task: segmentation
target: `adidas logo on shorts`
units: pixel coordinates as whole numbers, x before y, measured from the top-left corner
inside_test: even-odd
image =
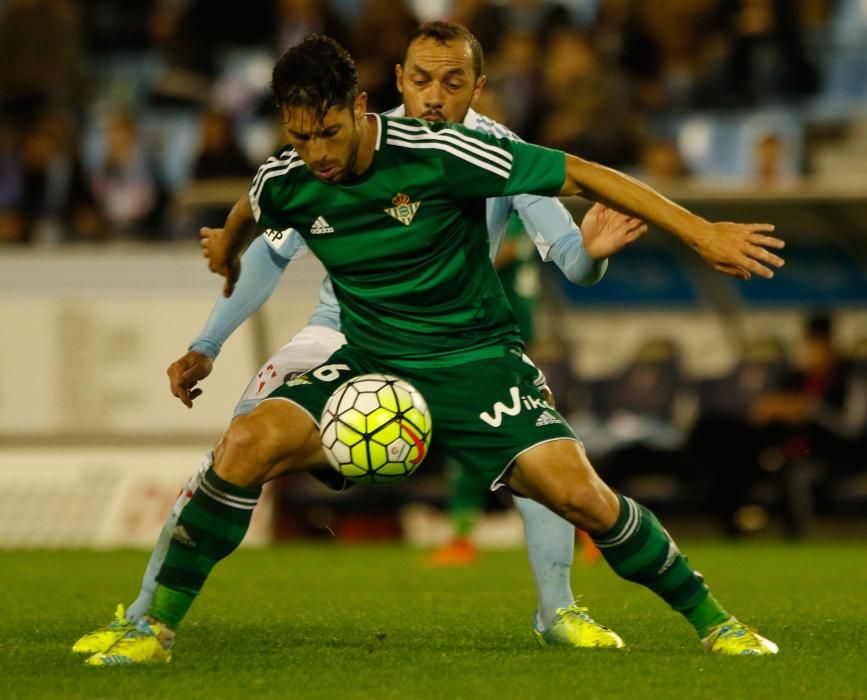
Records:
[[[334,232],[334,228],[330,226],[323,216],[319,216],[315,221],[311,227],[310,232],[312,234],[319,234],[332,233]]]
[[[562,422],[556,417],[548,411],[543,411],[537,419],[536,424],[535,422],[536,427],[540,427]]]

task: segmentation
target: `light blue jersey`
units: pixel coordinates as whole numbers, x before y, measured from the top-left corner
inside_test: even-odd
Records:
[[[553,261],[571,282],[585,286],[593,285],[602,278],[607,267],[607,260],[592,260],[584,251],[581,232],[564,206],[555,198],[524,194],[486,199],[486,217],[491,259],[495,259],[503,243],[510,215],[517,213],[543,261]],[[215,358],[226,340],[272,293],[289,263],[307,253],[307,248],[300,234],[292,229],[278,231],[269,229],[251,243],[241,260],[241,275],[231,298],[219,297],[204,327],[188,348]],[[320,290],[320,299],[309,320],[308,325],[323,326],[340,331],[340,310],[330,279],[326,277]],[[464,126],[500,137],[518,140],[517,136],[502,125],[470,109],[464,121]],[[386,113],[390,116],[404,116],[403,106]]]

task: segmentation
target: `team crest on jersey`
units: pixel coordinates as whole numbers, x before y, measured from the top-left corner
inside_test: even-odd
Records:
[[[306,385],[313,384],[305,375],[307,374],[306,370],[302,372],[296,371],[285,374],[284,383],[287,387]]]
[[[411,202],[409,196],[405,194],[399,193],[392,199],[393,208],[386,208],[384,211],[391,216],[406,226],[410,225],[417,211],[420,206],[421,202]]]

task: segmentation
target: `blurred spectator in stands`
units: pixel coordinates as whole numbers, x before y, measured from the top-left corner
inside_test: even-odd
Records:
[[[790,0],[721,0],[717,24],[722,29],[718,39],[726,48],[720,60],[718,81],[708,81],[707,104],[723,107],[742,106],[754,106],[806,96],[815,92],[819,84],[817,68],[807,56],[796,11],[796,4]]]
[[[572,26],[572,19],[567,9],[560,3],[553,0],[512,0],[503,6],[503,22],[505,31],[514,30],[533,34],[543,46],[547,44],[552,33],[561,28]]]
[[[862,377],[854,375],[834,346],[830,316],[818,314],[807,319],[804,342],[795,368],[790,369],[778,353],[747,355],[731,377],[720,381],[716,402],[706,392],[701,408],[702,416],[691,436],[689,460],[707,475],[712,504],[728,534],[739,535],[761,528],[767,520],[766,507],[778,509],[789,536],[803,535],[812,515],[815,482],[833,478],[840,468],[860,463],[853,457],[859,440],[863,439],[867,409],[867,394]],[[771,495],[759,493],[764,485]]]
[[[108,222],[111,237],[157,239],[164,238],[162,229],[166,195],[157,171],[139,137],[138,125],[131,113],[120,111],[107,118],[105,138],[105,152],[102,160],[91,174],[91,187],[97,202]]]
[[[4,170],[9,183],[14,183],[11,199],[6,203],[5,223],[0,239],[10,242],[58,242],[68,240],[98,240],[102,233],[101,218],[89,190],[79,156],[76,131],[70,121],[59,116],[43,116],[24,132],[17,149]]]
[[[281,55],[288,48],[298,43],[311,33],[325,34],[342,44],[346,44],[347,38],[345,29],[339,15],[335,12],[327,0],[274,0],[276,15],[276,44],[277,54]]]
[[[691,417],[685,409],[688,385],[682,372],[680,352],[674,342],[666,338],[652,338],[642,343],[630,364],[614,376],[595,381],[589,386],[591,395],[590,414],[580,418],[575,430],[585,438],[588,452],[606,474],[619,468],[612,465],[614,461],[629,466],[639,462],[612,456],[635,448],[655,450],[672,450],[681,446],[685,439],[687,424]]]
[[[690,383],[683,375],[679,350],[672,340],[660,337],[649,339],[638,350],[634,359],[623,371],[612,377],[592,382],[590,388],[592,414],[590,419],[572,423],[584,441],[588,454],[605,480],[624,493],[656,502],[659,507],[683,499],[688,478],[682,472],[682,462],[675,457],[685,443],[693,416]]]
[[[756,338],[747,344],[738,363],[729,373],[721,377],[704,380],[698,383],[699,413],[682,456],[685,467],[684,474],[692,472],[704,486],[709,508],[717,517],[724,532],[733,537],[765,525],[768,515],[760,513],[752,503],[754,487],[766,474],[758,462],[768,436],[751,425],[751,414],[754,404],[763,396],[780,388],[791,371],[791,366],[784,344],[780,339],[768,336]]]
[[[512,30],[506,33],[502,38],[499,51],[493,54],[487,62],[486,72],[490,83],[500,95],[508,96],[508,100],[502,100],[501,118],[482,112],[506,125],[520,135],[527,133],[528,124],[538,97],[539,86],[541,82],[539,50],[538,43],[530,32]],[[489,95],[494,92],[490,88],[481,95]]]
[[[193,177],[197,179],[220,178],[250,178],[255,171],[255,167],[243,151],[236,137],[235,126],[232,116],[225,111],[214,109],[205,112],[202,116],[201,139],[200,147],[193,166]]]
[[[633,79],[635,97],[642,108],[653,112],[665,109],[683,109],[691,106],[704,72],[709,39],[713,28],[714,13],[719,0],[662,0],[652,3],[638,2],[634,0],[601,0],[596,30],[601,50],[612,65],[618,64]]]
[[[604,69],[599,57],[587,36],[576,30],[566,27],[555,31],[548,46],[543,69],[542,98],[534,132],[529,139],[541,144],[579,154],[587,158],[610,166],[621,167],[634,163],[636,158],[636,125],[633,111],[629,109],[625,83],[616,72]]]
[[[239,145],[232,116],[224,111],[213,109],[204,113],[202,120],[200,148],[193,167],[193,178],[199,181],[223,178],[237,178],[241,180],[249,180],[255,172],[255,168]],[[196,210],[196,221],[185,228],[195,234],[201,226],[221,227],[225,219],[226,209],[224,205],[216,207],[201,207]]]
[[[125,0],[121,3],[116,0],[78,0],[77,4],[82,8],[82,17],[87,46],[90,51],[99,54],[111,54],[115,52],[144,51],[151,46],[152,37],[157,29],[154,25],[159,23],[162,13],[166,12],[168,3],[158,2],[154,0]],[[176,1],[171,4],[179,10],[180,5]]]
[[[210,99],[211,85],[219,70],[221,58],[228,49],[243,47],[256,47],[269,42],[269,35],[262,32],[274,31],[273,0],[245,0],[241,12],[235,3],[215,2],[211,0],[155,0],[150,30],[153,43],[165,57],[166,67],[154,86],[151,99],[158,104],[201,106]]]
[[[386,111],[401,103],[395,85],[395,66],[402,61],[405,41],[418,23],[403,0],[366,0],[365,8],[360,21],[353,29],[349,49],[355,60],[360,83],[369,95],[369,110],[374,111]]]
[[[20,163],[17,151],[16,131],[12,124],[4,120],[0,120],[0,243],[15,243],[24,241],[23,230],[23,221],[17,207],[22,187],[22,181]]]
[[[640,146],[638,176],[641,180],[653,183],[663,183],[678,180],[684,178],[690,173],[674,139],[652,136],[644,138]]]
[[[443,18],[466,26],[478,40],[487,56],[491,57],[498,48],[505,29],[503,17],[503,8],[490,0],[450,0],[445,3],[451,6],[443,14]],[[439,19],[439,17],[431,17],[428,19]]]
[[[792,181],[793,173],[787,171],[785,161],[785,143],[779,135],[772,133],[767,133],[758,139],[754,149],[754,173],[753,180],[755,185],[765,188],[779,186]]]
[[[0,45],[2,52],[0,63],[0,111],[8,117],[14,116],[25,123],[47,109],[76,113],[82,105],[83,91],[83,53],[81,24],[77,4],[66,0],[10,0],[0,15]]]
[[[851,395],[850,367],[835,347],[830,315],[818,314],[808,318],[798,369],[789,376],[781,389],[758,399],[752,407],[751,416],[753,423],[760,426],[774,425],[787,428],[785,440],[782,446],[787,456],[796,457],[808,455],[832,463],[841,461],[847,449],[847,443],[863,431],[867,414],[864,397]]]

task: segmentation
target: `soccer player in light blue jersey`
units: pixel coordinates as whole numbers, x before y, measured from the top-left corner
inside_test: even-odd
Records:
[[[434,21],[420,26],[408,40],[404,60],[396,68],[396,79],[404,104],[386,114],[423,118],[427,120],[459,122],[478,131],[512,139],[518,138],[504,126],[471,109],[485,85],[482,50],[474,36],[460,25]],[[580,230],[558,199],[533,195],[488,198],[485,205],[491,259],[500,251],[511,214],[517,213],[543,261],[553,261],[569,280],[584,287],[595,284],[606,274],[607,258],[646,233],[644,222],[597,204],[586,214]],[[232,297],[220,297],[200,334],[191,342],[188,352],[168,368],[172,392],[189,407],[201,392],[195,385],[208,376],[225,340],[271,296],[288,264],[308,251],[298,232],[270,230],[255,239],[242,258],[242,273]],[[557,620],[560,636],[548,634],[549,642],[583,647],[617,643],[612,633],[591,622],[589,617],[576,603],[569,583],[576,535],[573,525],[531,499],[513,495],[524,524],[528,554],[537,590],[537,609],[533,622],[537,636],[545,633]],[[289,377],[315,368],[346,341],[340,330],[340,309],[327,276],[320,289],[320,300],[304,328],[270,358],[251,379],[235,409],[234,416],[247,414]],[[212,465],[210,452],[182,491],[166,521],[145,572],[138,598],[125,610],[125,619],[135,622],[150,605],[160,569],[180,511],[200,485],[201,475]],[[333,488],[344,488],[344,479],[330,468],[317,474]],[[221,230],[207,229],[204,237],[220,236]],[[539,372],[538,385],[547,389],[544,378]],[[88,641],[79,647],[97,650]],[[110,639],[112,635],[99,633],[101,639]]]

